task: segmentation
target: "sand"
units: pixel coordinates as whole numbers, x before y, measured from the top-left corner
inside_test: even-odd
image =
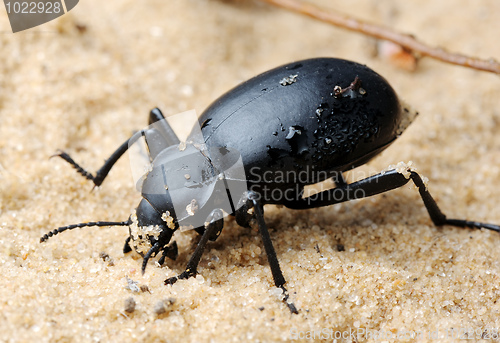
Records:
[[[182,271],[198,239],[193,231],[175,235],[181,254],[161,268],[151,262],[142,276],[140,255],[121,253],[128,228],[91,228],[66,232],[40,245],[39,236],[59,226],[93,220],[126,220],[141,198],[132,185],[127,157],[118,162],[100,189],[91,192],[93,185],[61,160],[48,158],[62,148],[92,172],[134,131],[146,126],[148,111],[156,105],[169,115],[192,109],[199,113],[224,91],[261,72],[287,62],[317,56],[341,57],[366,64],[388,79],[401,97],[418,109],[420,115],[396,143],[369,164],[350,174],[350,180],[384,169],[391,164],[411,160],[429,180],[429,189],[447,215],[499,224],[500,142],[499,76],[423,59],[415,73],[404,71],[373,55],[373,40],[254,2],[202,0],[110,1],[85,0],[64,17],[31,30],[12,35],[5,11],[0,16],[0,339],[9,342],[104,342],[251,341],[324,340],[357,341],[410,341],[413,333],[422,341],[472,339],[499,340],[500,320],[500,234],[486,231],[433,226],[413,185],[375,197],[316,210],[296,211],[266,205],[265,215],[292,299],[300,311],[293,316],[277,295],[258,231],[240,228],[229,218],[218,241],[209,245],[202,259],[198,277],[166,287],[163,280]],[[452,0],[414,2],[358,0],[331,3],[325,0],[317,3],[413,34],[431,44],[484,58],[500,57],[498,40],[500,4],[497,0]]]

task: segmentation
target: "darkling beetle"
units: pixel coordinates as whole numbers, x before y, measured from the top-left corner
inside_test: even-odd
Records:
[[[149,258],[163,252],[158,262],[162,265],[166,257],[175,258],[177,253],[176,243],[169,243],[181,220],[197,219],[196,231],[202,236],[184,271],[180,275],[166,279],[165,284],[171,284],[196,275],[198,265],[208,240],[215,241],[223,229],[223,211],[235,216],[239,225],[249,227],[251,220],[256,219],[276,287],[282,288],[284,301],[294,314],[297,310],[284,287],[285,281],[263,215],[263,204],[279,204],[294,209],[316,208],[374,195],[398,188],[413,180],[434,224],[500,231],[500,226],[461,219],[448,219],[441,211],[427,189],[422,177],[409,166],[389,170],[349,184],[345,180],[342,173],[365,163],[385,149],[399,137],[417,114],[401,102],[392,88],[385,79],[367,67],[350,61],[332,58],[315,58],[287,64],[261,74],[239,85],[222,96],[206,109],[199,119],[204,147],[187,140],[182,144],[158,108],[150,111],[149,124],[161,124],[139,132],[147,143],[153,168],[144,176],[141,192],[143,199],[128,220],[121,222],[89,222],[61,227],[48,233],[41,238],[41,242],[65,230],[90,226],[129,226],[130,234],[125,243],[124,253],[131,251],[130,242],[143,257],[142,271],[144,272]],[[132,137],[120,146],[97,172],[95,176],[84,170],[64,151],[57,155],[71,164],[79,173],[100,186],[112,167],[129,147]],[[303,196],[305,186],[323,181],[331,177],[337,186],[308,197]],[[242,180],[225,175],[235,161],[235,157],[241,156],[246,178]],[[198,183],[211,186],[199,189],[174,181],[180,177],[179,173],[194,175]],[[242,182],[246,185],[240,195],[230,194],[228,182]],[[174,191],[185,208],[174,207]],[[218,205],[223,197],[229,198],[229,208]],[[283,171],[288,176],[301,173],[300,177],[283,178]],[[182,159],[188,151],[192,158]]]

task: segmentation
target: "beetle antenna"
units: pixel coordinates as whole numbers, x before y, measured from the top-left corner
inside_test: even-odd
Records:
[[[67,230],[71,230],[77,228],[96,226],[98,227],[111,226],[128,226],[132,224],[132,220],[128,219],[127,221],[115,222],[102,221],[94,222],[90,222],[75,224],[64,226],[49,232],[41,237],[40,240],[41,243],[48,240],[49,238],[62,232]]]
[[[153,253],[158,253],[159,249],[160,251],[160,246],[159,242],[156,242],[149,250],[143,258],[142,269],[141,267],[142,275],[144,275],[147,264],[149,260]]]

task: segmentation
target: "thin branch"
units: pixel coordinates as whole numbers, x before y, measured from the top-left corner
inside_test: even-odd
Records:
[[[401,46],[406,49],[422,56],[426,56],[449,63],[463,66],[479,70],[500,74],[500,64],[493,59],[485,60],[466,56],[461,54],[448,52],[441,48],[435,47],[431,47],[419,41],[411,35],[399,33],[386,27],[369,23],[356,19],[344,14],[335,13],[313,5],[299,1],[293,0],[259,0],[279,7],[284,8],[352,31],[358,32],[379,39],[390,41]]]

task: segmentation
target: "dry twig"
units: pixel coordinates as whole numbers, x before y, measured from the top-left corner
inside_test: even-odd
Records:
[[[421,56],[427,56],[445,62],[479,70],[500,74],[500,63],[492,59],[488,60],[484,60],[455,53],[448,52],[441,48],[435,47],[431,47],[417,40],[414,36],[406,34],[399,33],[386,27],[369,23],[356,19],[344,14],[335,13],[331,11],[303,2],[294,0],[260,0],[276,6],[287,9],[349,30],[362,33],[368,36],[393,42],[412,52]]]

